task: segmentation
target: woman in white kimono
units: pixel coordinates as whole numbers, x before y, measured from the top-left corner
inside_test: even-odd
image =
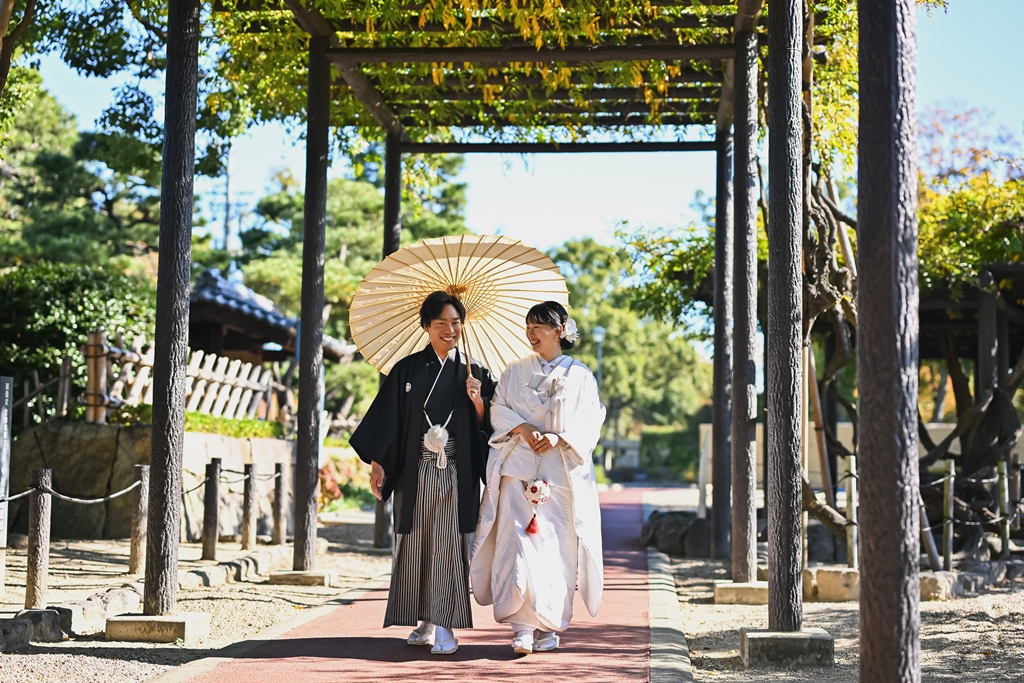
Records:
[[[591,616],[597,613],[603,588],[603,570],[600,514],[592,457],[605,415],[594,376],[584,364],[563,355],[579,337],[574,323],[560,304],[549,301],[533,307],[526,317],[526,336],[535,352],[507,367],[497,386],[491,408],[492,434],[481,513],[472,555],[470,573],[475,599],[482,605],[493,604],[495,620],[513,626],[513,651],[521,654],[553,650],[559,645],[559,633],[567,629],[572,617],[574,595],[577,587]],[[540,503],[548,489],[550,498]]]

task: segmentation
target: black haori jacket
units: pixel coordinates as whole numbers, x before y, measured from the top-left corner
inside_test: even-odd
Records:
[[[386,475],[382,490],[384,501],[394,492],[394,514],[397,534],[411,533],[417,490],[417,475],[421,452],[423,409],[428,392],[440,369],[440,361],[429,344],[424,350],[410,355],[397,362],[385,380],[369,409],[350,439],[350,443],[363,462],[369,463],[376,461],[382,466]],[[489,408],[496,384],[487,368],[471,358],[472,374],[482,382],[481,395],[485,408],[484,421],[477,420],[475,409],[464,388],[467,377],[465,361],[458,351],[455,358],[458,370],[455,410],[448,428],[454,439],[458,477],[459,529],[461,533],[472,533],[477,525],[481,484],[486,475],[487,443],[490,437]]]

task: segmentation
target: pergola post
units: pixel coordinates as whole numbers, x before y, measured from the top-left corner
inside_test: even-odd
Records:
[[[726,558],[729,554],[731,478],[730,456],[732,323],[733,230],[732,225],[733,182],[732,173],[733,142],[728,123],[717,130],[715,263],[714,276],[714,332],[712,430],[713,469],[712,474],[711,558],[716,559]]]
[[[402,136],[397,133],[388,133],[385,142],[385,188],[383,256],[385,258],[400,249],[401,245],[402,153]],[[375,511],[374,548],[392,548],[394,530],[393,521],[393,497],[385,501],[377,501]]]
[[[994,289],[995,283],[992,273],[988,270],[981,270],[979,277],[980,298],[978,313],[978,384],[976,392],[976,403],[983,403],[989,398],[1001,379],[999,372],[999,337],[997,307],[997,293]]]
[[[769,48],[768,59],[769,178],[770,182],[768,236],[769,255],[767,328],[771,342],[766,349],[767,418],[768,422],[767,497],[769,536],[769,630],[793,633],[802,629],[801,507],[802,323],[801,231],[802,227],[803,183],[801,172],[803,133],[801,122],[802,34],[803,3],[799,0],[779,0],[771,5],[768,17]]]
[[[732,580],[737,583],[748,583],[756,580],[756,425],[757,417],[756,372],[753,355],[756,343],[757,305],[757,231],[756,206],[758,194],[757,181],[757,39],[752,30],[736,34],[737,55],[735,60],[734,115],[735,134],[734,289],[734,308],[731,459],[732,471]]]
[[[306,177],[305,185],[299,361],[299,384],[295,484],[295,522],[293,567],[294,571],[312,571],[315,567],[319,453],[320,441],[323,319],[327,174],[329,163],[330,68],[326,52],[330,42],[328,37],[311,36],[309,44]]]
[[[195,156],[195,138],[198,95],[198,53],[201,3],[197,0],[178,0],[168,5],[164,138],[162,164],[160,226],[153,378],[153,415],[146,557],[143,608],[146,616],[167,616],[175,613],[178,582],[178,548],[180,532],[186,381],[189,322],[189,299]]]
[[[861,423],[871,427],[862,432],[860,450],[866,454],[860,470],[861,503],[860,681],[920,682],[919,603],[919,485],[917,420],[919,323],[916,200],[917,189],[915,87],[915,3],[911,0],[859,0],[859,27],[860,112],[858,174],[858,222],[859,268],[857,360]]]

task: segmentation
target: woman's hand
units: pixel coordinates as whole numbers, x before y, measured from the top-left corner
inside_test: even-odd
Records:
[[[514,434],[519,435],[530,448],[536,452],[539,445],[543,438],[540,430],[528,423],[523,423],[510,430],[510,434]]]
[[[371,491],[378,500],[382,500],[382,495],[381,491],[385,478],[385,473],[382,466],[375,461],[371,463],[371,470],[370,483]]]
[[[481,394],[481,389],[482,385],[481,381],[470,374],[467,379],[466,388],[467,394],[473,403],[477,414],[477,418],[482,420],[484,416],[484,405]]]
[[[549,433],[544,433],[541,437],[533,449],[535,453],[542,454],[558,446],[560,442],[560,438],[557,434]]]

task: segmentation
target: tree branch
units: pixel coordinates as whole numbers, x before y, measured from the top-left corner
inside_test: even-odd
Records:
[[[803,509],[820,522],[835,536],[845,540],[847,523],[844,517],[833,508],[817,499],[812,487],[806,476],[802,476],[802,495]]]
[[[942,347],[948,373],[953,385],[958,419],[962,417],[973,404],[973,398],[970,390],[969,381],[963,370],[960,360],[957,354],[953,335],[947,331],[942,334]]]
[[[167,41],[167,35],[166,31],[147,20],[142,16],[141,9],[136,2],[129,0],[125,1],[134,19],[155,37],[165,44]]]
[[[3,8],[0,12],[0,20],[3,24],[0,33],[0,40],[2,44],[0,48],[0,97],[2,97],[9,75],[14,49],[18,41],[33,21],[37,0],[28,0],[22,20],[10,33],[6,35],[13,9],[14,0],[4,0]]]

